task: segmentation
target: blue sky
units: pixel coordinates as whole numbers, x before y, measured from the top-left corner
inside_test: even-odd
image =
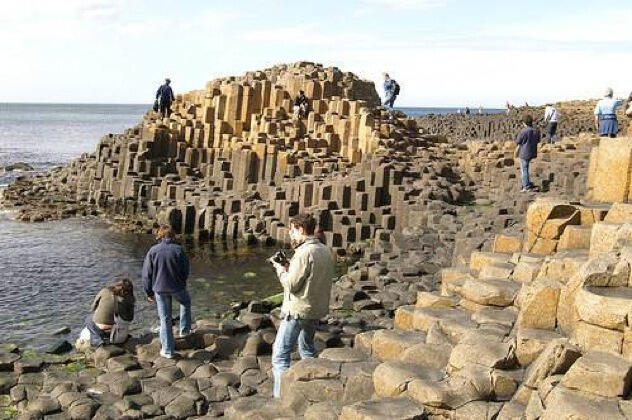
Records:
[[[403,86],[399,106],[504,106],[506,99],[513,103],[542,103],[550,100],[598,97],[608,85],[621,97],[632,91],[632,2],[628,0],[590,1],[584,0],[532,1],[448,0],[347,0],[310,2],[271,0],[213,1],[191,0],[1,0],[3,13],[0,17],[0,49],[4,65],[0,66],[0,77],[4,82],[0,102],[149,103],[160,81],[170,75],[176,92],[202,88],[207,80],[271,66],[278,63],[308,60],[339,67],[380,83],[382,71],[387,71]]]

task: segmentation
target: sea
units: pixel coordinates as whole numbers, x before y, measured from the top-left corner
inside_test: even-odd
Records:
[[[0,210],[0,343],[13,342],[21,346],[44,350],[64,339],[73,342],[78,335],[90,310],[91,303],[100,289],[119,277],[129,277],[134,283],[137,309],[133,326],[138,331],[149,331],[157,325],[156,307],[148,303],[140,281],[140,275],[144,255],[154,242],[152,236],[121,233],[113,230],[102,220],[93,218],[73,219],[34,224],[15,221],[11,212]],[[83,104],[0,104],[0,167],[17,163],[27,163],[33,167],[33,172],[45,171],[65,164],[84,153],[92,153],[99,139],[109,133],[118,133],[137,124],[151,105]],[[271,269],[264,261],[275,249],[257,247],[247,248],[215,243],[185,243],[184,246],[191,259],[190,292],[192,296],[194,317],[207,318],[229,310],[233,302],[263,298],[282,291]],[[410,116],[453,113],[458,108],[399,108]],[[0,175],[0,188],[5,187],[25,172],[8,172]],[[498,112],[503,110],[484,110],[484,112]],[[66,328],[69,332],[55,333]]]

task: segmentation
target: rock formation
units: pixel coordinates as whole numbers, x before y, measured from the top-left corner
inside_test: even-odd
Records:
[[[559,144],[541,146],[531,169],[538,193],[519,193],[519,170],[513,157],[514,145],[503,136],[513,125],[509,122],[463,144],[453,133],[428,133],[422,122],[400,116],[392,123],[378,107],[374,87],[352,75],[305,62],[210,82],[205,89],[179,96],[170,120],[148,113],[139,126],[122,135],[106,136],[96,152],[50,174],[21,180],[5,191],[5,206],[17,209],[23,219],[34,221],[80,214],[118,215],[146,231],[156,222],[170,221],[180,232],[206,238],[287,241],[287,219],[300,211],[314,211],[336,255],[354,253],[357,259],[332,289],[332,313],[320,323],[316,336],[319,358],[294,362],[285,376],[280,401],[271,400],[270,354],[280,313],[265,301],[246,302],[234,308],[235,320],[198,321],[195,333],[176,342],[181,360],[159,358],[160,343],[154,335],[135,337],[123,346],[106,346],[86,355],[49,356],[21,350],[6,344],[0,348],[0,406],[21,411],[24,418],[112,418],[129,417],[265,419],[476,419],[631,418],[632,354],[629,314],[632,307],[632,204],[628,204],[631,162],[630,139],[604,140],[585,133],[563,138]],[[291,118],[289,98],[302,87],[312,99],[312,111],[304,121]],[[577,116],[577,128],[591,124]]]

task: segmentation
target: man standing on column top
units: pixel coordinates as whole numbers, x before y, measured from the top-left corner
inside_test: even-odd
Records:
[[[281,321],[273,347],[272,359],[273,373],[273,392],[275,398],[280,398],[282,375],[290,366],[292,352],[297,340],[299,353],[302,359],[315,357],[314,335],[320,318],[324,317],[329,311],[330,294],[334,272],[334,262],[330,250],[314,236],[316,221],[311,215],[299,215],[290,221],[290,240],[295,244],[295,252],[288,265],[283,265],[272,260],[284,292],[284,297],[281,312]]]
[[[175,97],[172,89],[170,85],[171,80],[167,77],[164,84],[159,87],[156,94],[156,99],[160,100],[160,112],[163,118],[165,117],[169,118],[171,111],[170,107],[171,103],[175,101]]]
[[[182,247],[174,241],[175,234],[170,225],[162,225],[157,229],[156,238],[159,242],[149,250],[144,261],[142,273],[143,285],[150,304],[156,302],[160,323],[161,356],[167,358],[175,358],[175,346],[172,328],[172,297],[180,303],[180,338],[188,335],[191,330],[191,298],[186,288],[189,271],[189,261]]]
[[[383,104],[389,112],[392,120],[392,114],[394,110],[393,108],[394,102],[396,98],[399,93],[399,88],[397,83],[395,80],[391,79],[388,73],[384,73],[384,86],[385,98]]]

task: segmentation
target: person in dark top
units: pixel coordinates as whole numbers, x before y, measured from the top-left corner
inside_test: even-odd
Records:
[[[174,242],[175,233],[170,225],[162,225],[157,229],[156,238],[160,242],[152,247],[148,252],[145,258],[142,273],[143,285],[150,303],[156,303],[160,322],[160,337],[162,348],[160,355],[166,358],[174,358],[175,344],[172,329],[172,297],[180,303],[180,338],[188,335],[191,330],[191,299],[186,287],[189,273],[189,261],[182,247]]]
[[[126,278],[122,278],[114,281],[111,285],[100,290],[93,302],[91,306],[91,313],[86,320],[86,327],[90,333],[90,345],[94,347],[99,347],[107,342],[111,331],[116,322],[117,317],[124,322],[133,322],[135,301],[132,282]]]
[[[298,95],[294,98],[294,108],[293,106],[294,116],[297,118],[303,117],[307,115],[309,108],[309,100],[305,94],[303,90],[300,90]]]
[[[471,112],[469,107],[466,107],[465,110],[465,115],[470,115]]]
[[[531,160],[537,157],[537,146],[540,140],[540,133],[538,129],[533,128],[533,117],[530,115],[525,115],[522,120],[523,122],[523,127],[514,140],[517,145],[517,152],[521,165],[521,171],[522,187],[521,192],[525,192],[530,190],[534,187],[529,178],[529,165]]]
[[[171,112],[170,105],[175,101],[175,97],[172,89],[170,86],[171,81],[169,78],[165,78],[165,83],[158,88],[156,95],[156,99],[159,100],[159,106],[162,117],[169,117]]]

